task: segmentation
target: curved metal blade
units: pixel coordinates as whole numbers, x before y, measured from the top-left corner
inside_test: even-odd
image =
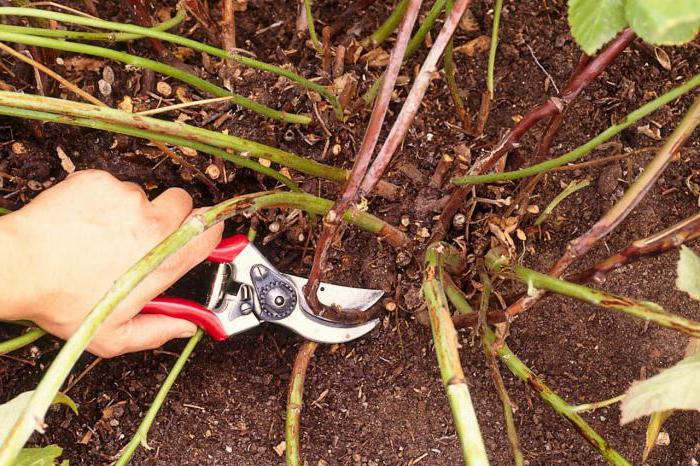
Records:
[[[376,319],[362,324],[343,324],[321,319],[307,312],[303,311],[301,307],[297,307],[293,313],[285,318],[273,322],[276,324],[285,326],[306,339],[325,344],[344,343],[357,339],[365,335],[375,328],[380,319]]]
[[[331,307],[336,306],[346,309],[354,309],[362,311],[366,311],[379,301],[385,293],[380,290],[357,288],[325,283],[321,282],[317,295],[319,300],[323,305]],[[299,291],[303,293],[303,288],[309,279],[288,274],[282,274],[294,283]]]

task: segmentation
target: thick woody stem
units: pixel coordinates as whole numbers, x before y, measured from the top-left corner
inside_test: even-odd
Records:
[[[310,341],[307,341],[302,344],[297,354],[292,371],[289,389],[285,424],[286,460],[287,466],[298,466],[301,464],[300,445],[300,418],[303,405],[303,394],[305,377],[310,361],[313,356],[318,344]]]
[[[700,95],[653,159],[645,168],[642,174],[615,205],[597,222],[585,233],[569,243],[564,254],[550,270],[549,275],[553,277],[560,277],[570,264],[585,254],[603,238],[616,228],[639,203],[652,187],[675,155],[700,123]],[[507,317],[512,317],[530,308],[545,294],[541,291],[537,291],[531,296],[523,297],[508,307],[506,311]]]
[[[525,133],[537,123],[543,119],[563,112],[566,106],[571,103],[590,82],[600,75],[631,42],[636,36],[629,28],[620,34],[610,45],[584,67],[578,75],[572,77],[568,85],[563,91],[560,97],[553,97],[530,112],[510,130],[487,156],[476,162],[470,171],[471,174],[481,174],[493,167],[497,161],[511,150]]]
[[[569,105],[567,105],[560,111],[551,116],[544,133],[541,138],[534,160],[538,161],[546,157],[556,135],[562,124],[564,114]],[[582,73],[589,64],[591,57],[585,54],[582,54],[577,65],[571,74],[564,91],[564,95],[570,89],[577,77]]]
[[[423,98],[436,70],[437,62],[442,55],[468,5],[470,0],[457,0],[454,5],[420,70],[400,112],[385,142],[369,170],[362,184],[360,191],[362,195],[369,194],[381,178],[389,164],[394,154],[403,140],[415,117]]]
[[[324,218],[323,223],[323,229],[319,237],[311,271],[305,289],[307,300],[317,312],[321,312],[322,307],[317,298],[316,294],[326,262],[328,250],[340,226],[342,217],[352,204],[357,200],[361,182],[365,176],[384,121],[395,83],[399,73],[412,28],[416,20],[421,0],[411,0],[399,32],[397,40],[391,55],[379,96],[376,101],[368,126],[345,189],[340,198]]]
[[[462,451],[464,464],[468,466],[487,465],[489,464],[478,422],[471,399],[468,384],[461,365],[458,348],[459,346],[457,333],[452,323],[447,298],[444,291],[443,278],[446,274],[446,262],[459,255],[446,243],[434,243],[426,250],[424,277],[422,290],[428,309],[436,354],[440,370],[441,377],[452,411],[455,427]]]
[[[627,216],[639,203],[649,191],[663,172],[670,162],[700,123],[700,97],[699,95],[680,123],[637,180],[625,193],[623,197],[589,230],[583,235],[569,243],[563,256],[552,268],[549,273],[553,276],[560,276],[569,265],[578,258],[589,251],[599,240],[606,236],[624,220]]]
[[[642,257],[653,256],[674,249],[687,242],[700,237],[700,212],[660,232],[646,238],[633,241],[625,248],[616,254],[596,264],[590,268],[567,278],[568,280],[579,283],[591,282],[602,283],[605,279],[607,273]]]

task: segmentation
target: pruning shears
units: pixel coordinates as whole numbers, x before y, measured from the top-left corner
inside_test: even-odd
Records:
[[[346,324],[329,320],[313,315],[302,291],[308,279],[279,272],[244,235],[236,235],[224,239],[207,259],[219,264],[211,286],[206,306],[186,299],[166,297],[156,298],[143,309],[141,313],[165,315],[190,321],[199,326],[213,338],[219,340],[250,330],[264,322],[268,322],[286,327],[307,339],[321,343],[343,343],[359,338],[370,332],[378,324],[378,319],[359,324]],[[372,307],[383,295],[381,290],[363,289],[323,283],[318,288],[318,299],[323,305],[365,311]]]

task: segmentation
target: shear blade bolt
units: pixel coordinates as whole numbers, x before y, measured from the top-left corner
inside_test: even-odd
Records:
[[[267,268],[263,266],[260,265],[256,265],[252,270],[253,275],[256,279],[261,280],[265,278],[267,276],[268,272]]]

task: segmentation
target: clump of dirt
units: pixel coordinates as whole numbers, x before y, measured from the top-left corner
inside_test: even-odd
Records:
[[[370,336],[353,344],[319,348],[308,372],[301,429],[303,456],[309,465],[461,465],[461,454],[435,359],[430,332],[413,317],[420,308],[421,258],[448,187],[437,189],[428,185],[441,157],[470,147],[472,160],[489,150],[512,123],[553,93],[533,55],[561,88],[580,54],[567,29],[564,1],[505,2],[496,70],[496,96],[483,137],[477,140],[461,131],[443,76],[434,79],[414,124],[386,178],[402,189],[399,199],[371,199],[370,210],[395,225],[404,224],[413,242],[400,252],[351,227],[331,252],[332,280],[343,284],[384,289],[399,305]],[[140,449],[132,465],[283,465],[285,460],[275,450],[284,439],[284,411],[289,374],[300,340],[286,331],[268,326],[222,343],[205,340],[199,345],[170,394],[149,435],[150,450]],[[686,341],[676,333],[562,297],[548,297],[513,323],[508,341],[512,349],[570,404],[608,399],[621,393],[632,383],[680,360]],[[192,172],[165,159],[145,142],[100,132],[1,118],[0,171],[19,179],[3,181],[3,206],[18,207],[65,176],[55,151],[59,145],[79,168],[104,168],[124,180],[139,182],[153,196],[170,185],[186,188],[200,206],[213,202],[217,194],[193,177]],[[68,394],[80,405],[78,416],[61,407],[50,411],[48,434],[33,437],[34,444],[58,443],[74,465],[110,464],[129,440],[184,343],[175,341],[162,350],[104,360],[90,369]],[[641,104],[700,71],[694,46],[666,48],[673,67],[668,71],[633,45],[573,102],[552,151],[558,155],[580,145]],[[610,164],[547,175],[530,202],[542,209],[573,179],[589,178],[595,182],[566,199],[541,229],[528,229],[529,238],[517,242],[523,263],[538,270],[547,270],[559,257],[567,242],[589,228],[620,196],[654,153],[646,153]],[[186,112],[191,124],[204,124],[338,166],[351,167],[370,112],[364,109],[344,124],[334,122],[329,109],[320,109],[332,137],[318,123],[302,128],[273,122],[239,109]],[[700,167],[696,136],[632,215],[579,265],[582,269],[634,240],[664,228],[697,211],[697,199],[684,180]],[[517,408],[516,423],[528,465],[603,464],[598,455],[542,401],[503,368],[505,383]],[[248,0],[246,11],[237,14],[238,43],[264,61],[293,66],[307,77],[319,76],[320,59],[295,36],[296,2]],[[628,297],[651,300],[688,317],[700,320],[700,306],[674,289],[676,252],[630,264],[610,274],[602,288]],[[492,465],[512,464],[500,405],[480,349],[468,331],[462,331],[462,360]],[[32,347],[0,359],[0,401],[34,387],[61,345],[46,337]],[[278,109],[314,114],[314,101],[296,87],[278,86],[275,76],[244,69],[235,83],[236,91]],[[648,463],[661,465],[690,464],[700,458],[699,413],[677,413],[664,427],[672,443],[657,447]],[[584,416],[622,454],[639,463],[644,440],[645,420],[621,428],[618,407],[612,406]],[[303,224],[296,234],[272,234],[263,248],[282,270],[307,274],[313,252],[305,240],[314,233]],[[109,63],[115,72],[112,106],[128,95],[144,108],[170,103],[148,89],[147,74]],[[486,77],[486,54],[457,55],[457,80],[472,113],[476,113]],[[213,182],[222,195],[271,187],[270,182],[227,164],[228,178]],[[632,127],[588,159],[661,143]],[[378,1],[346,29],[364,38],[386,17],[394,2]],[[651,124],[668,136],[691,101],[688,96],[654,113]],[[457,32],[456,46],[490,31],[492,2],[475,2],[471,9],[479,30]],[[486,244],[482,229],[489,215],[501,212],[491,203],[478,203],[466,245]],[[525,137],[509,159],[515,167],[533,155],[541,128]],[[58,70],[80,80],[85,89],[96,92],[103,64],[94,69]],[[319,23],[330,23],[350,2],[339,0],[313,6]],[[359,92],[366,90],[379,73],[359,62],[345,67],[359,78]],[[479,198],[502,199],[515,195],[515,184],[477,188]],[[194,53],[185,62],[216,79],[210,58]],[[119,2],[106,2],[102,17],[132,22]],[[306,179],[304,189],[333,198],[338,186]],[[509,302],[523,290],[517,286],[498,282],[498,290]],[[32,86],[34,76],[18,64],[28,82],[19,83],[3,70],[0,78],[13,85]],[[214,161],[199,153],[187,160],[202,172]],[[283,212],[261,213],[261,238],[270,234],[265,227]],[[146,40],[125,46],[146,57],[154,55]],[[390,109],[395,116],[410,86],[406,79]],[[95,358],[85,354],[71,377],[76,377],[88,368]],[[172,293],[197,294],[196,281],[189,280]],[[426,54],[423,49],[403,71],[409,78]],[[229,221],[229,231],[246,231],[247,219]],[[156,1],[152,9],[173,8],[174,1]],[[9,337],[19,330],[2,324],[0,336]],[[195,23],[190,19],[178,31],[191,32]],[[460,238],[464,231],[451,229],[449,238]],[[534,223],[536,214],[527,214],[523,225]],[[200,27],[193,37],[206,39]]]

